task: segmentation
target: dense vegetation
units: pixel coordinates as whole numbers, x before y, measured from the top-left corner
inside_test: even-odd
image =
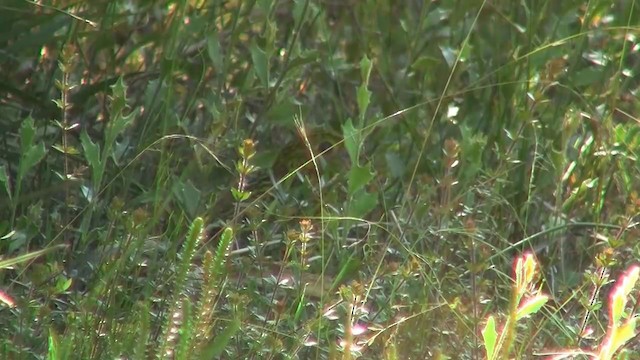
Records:
[[[46,1],[4,0],[0,6],[0,316],[0,359],[410,359],[633,358],[638,354],[638,279],[640,187],[640,11],[635,0],[552,1],[216,0],[153,1],[149,0]]]

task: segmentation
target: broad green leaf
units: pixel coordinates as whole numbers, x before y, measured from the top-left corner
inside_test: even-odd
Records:
[[[610,313],[611,321],[617,324],[622,318],[624,314],[624,309],[626,305],[627,299],[623,292],[622,292],[620,288],[617,288],[611,291],[613,291],[611,298],[610,309]]]
[[[308,2],[306,1],[295,0],[293,3],[292,13],[295,25],[297,27],[300,22],[304,20],[305,15],[309,16],[308,6]]]
[[[377,206],[378,202],[378,198],[376,194],[368,193],[363,190],[357,193],[352,196],[352,200],[349,207],[349,216],[357,218],[362,218],[370,212]]]
[[[81,144],[83,148],[85,157],[92,171],[92,180],[94,187],[93,191],[97,191],[100,186],[102,180],[102,176],[104,171],[104,167],[100,155],[100,146],[92,141],[85,130],[83,130],[80,135]]]
[[[35,132],[36,131],[33,118],[29,117],[23,121],[20,132],[21,150],[21,154],[24,154],[32,148],[34,142]]]
[[[41,142],[40,144],[34,145],[28,150],[24,154],[23,152],[23,157],[20,162],[19,170],[18,181],[22,181],[27,172],[36,165],[43,159],[46,152],[44,146]]]
[[[264,88],[268,88],[269,82],[269,70],[268,59],[266,54],[255,42],[250,45],[250,51],[254,69]]]
[[[21,160],[18,168],[17,181],[17,188],[16,192],[19,192],[20,185],[22,182],[27,172],[40,161],[41,161],[46,152],[43,144],[34,144],[35,134],[36,128],[35,130],[34,120],[30,117],[29,117],[23,121],[20,132],[21,146]]]
[[[357,100],[360,118],[360,119],[364,119],[366,115],[366,112],[370,102],[371,92],[367,89],[366,85],[362,84],[362,85],[358,87],[357,94]]]
[[[131,147],[130,137],[126,137],[121,141],[116,141],[112,144],[111,157],[116,165],[120,165],[121,161],[129,149],[130,151]]]
[[[598,83],[602,83],[605,78],[605,75],[602,67],[588,67],[578,71],[576,71],[572,77],[572,86],[580,87]]]
[[[358,165],[358,155],[360,144],[360,138],[359,133],[354,127],[353,123],[351,119],[347,119],[347,121],[342,125],[343,135],[345,146],[350,158],[352,165]]]
[[[611,335],[609,354],[614,354],[623,346],[637,335],[636,329],[636,325],[638,318],[634,317],[619,327],[615,329]]]
[[[419,71],[426,72],[430,69],[433,68],[434,64],[438,64],[440,60],[432,57],[422,56],[418,57],[411,66],[411,68]]]
[[[102,155],[104,159],[112,154],[111,153],[110,149],[115,141],[116,137],[122,133],[126,127],[130,124],[132,120],[137,114],[139,110],[138,107],[127,115],[123,115],[126,105],[126,92],[127,88],[122,78],[119,78],[115,84],[111,86],[112,92],[110,107],[111,117],[110,121],[108,121],[105,130],[105,147]]]
[[[268,111],[266,117],[270,123],[280,126],[292,127],[295,126],[295,122],[293,120],[298,114],[300,110],[301,104],[296,103],[295,99],[283,99],[274,104]],[[303,117],[305,116],[303,113]]]
[[[277,41],[276,36],[278,32],[278,26],[275,20],[270,18],[267,21],[263,35],[265,41],[264,44],[265,45],[263,50],[265,53],[267,59],[271,59],[276,50],[276,45]],[[288,56],[295,57],[297,52],[298,47],[294,47],[292,53],[288,54]]]
[[[535,313],[539,311],[541,307],[545,305],[548,300],[548,296],[544,295],[539,295],[529,299],[522,304],[517,311],[516,320],[519,320],[527,316]]]
[[[363,84],[365,88],[367,87],[369,83],[370,75],[372,68],[372,62],[365,54],[360,61],[361,78],[363,82]]]
[[[191,181],[188,180],[185,182],[178,181],[173,188],[173,193],[177,200],[180,205],[188,216],[192,218],[196,216],[200,205],[201,198],[201,194],[200,190],[193,185]]]
[[[64,276],[60,276],[57,280],[55,286],[56,291],[60,294],[61,294],[68,290],[70,287],[72,283],[73,279],[71,278],[65,279]]]
[[[105,140],[105,147],[102,155],[104,163],[106,161],[106,157],[110,156],[117,165],[119,158],[118,153],[114,150],[114,145],[117,145],[116,141],[116,137],[122,133],[132,122],[134,118],[138,115],[140,108],[135,108],[132,112],[125,116],[121,114],[116,116],[107,124]],[[167,116],[167,119],[174,119],[170,116]]]
[[[396,178],[400,178],[405,173],[406,169],[406,165],[403,160],[397,152],[393,151],[387,151],[385,154],[385,158],[389,172],[390,172],[391,177]]]
[[[351,197],[358,191],[364,188],[372,179],[374,175],[371,171],[368,164],[364,166],[354,165],[350,168],[349,172],[348,185],[348,193]]]
[[[137,108],[126,116],[119,114],[115,115],[108,123],[106,127],[105,136],[105,148],[111,148],[114,143],[117,136],[123,132],[137,114],[139,109]],[[106,155],[111,155],[110,153]]]
[[[368,89],[370,75],[372,67],[372,62],[365,54],[360,62],[360,67],[362,83],[357,90],[357,100],[359,112],[360,123],[362,126],[370,101],[371,97],[371,93]]]
[[[223,58],[221,50],[219,38],[217,33],[212,33],[207,38],[207,49],[209,57],[214,65],[217,72],[222,71],[223,65]]]
[[[263,12],[266,14],[270,12],[271,8],[275,3],[274,1],[270,0],[258,0],[257,3],[261,10]]]
[[[457,50],[453,48],[446,46],[439,46],[440,50],[443,57],[450,69],[451,68],[452,68],[456,60],[457,56]]]
[[[312,49],[307,49],[300,54],[300,56],[293,58],[290,62],[288,68],[293,70],[294,68],[312,63],[316,61],[320,58],[320,51]]]
[[[211,342],[207,345],[205,347],[202,352],[202,359],[214,359],[221,355],[227,346],[230,341],[240,328],[241,322],[238,318],[234,318],[220,334],[217,334]]]
[[[121,112],[125,109],[126,105],[126,92],[127,88],[122,77],[119,77],[117,81],[112,85],[110,87],[112,92],[110,98],[110,110],[112,115],[117,114]]]
[[[494,359],[496,342],[497,342],[497,336],[496,325],[495,320],[493,316],[489,316],[486,324],[482,332],[484,342],[484,346],[486,351],[486,359],[489,360]]]

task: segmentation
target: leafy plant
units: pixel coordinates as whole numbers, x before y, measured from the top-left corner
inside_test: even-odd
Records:
[[[274,359],[530,358],[536,356],[623,358],[634,352],[635,312],[632,285],[638,256],[638,98],[638,13],[634,1],[424,2],[239,1],[31,2],[8,0],[0,13],[0,238],[0,254],[14,260],[25,254],[41,255],[3,269],[0,286],[8,299],[0,317],[0,359],[222,358]],[[609,273],[624,276],[611,286]]]

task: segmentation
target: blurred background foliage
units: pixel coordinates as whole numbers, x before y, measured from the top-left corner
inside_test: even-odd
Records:
[[[0,5],[0,254],[7,257],[57,244],[68,246],[35,262],[0,273],[5,290],[21,300],[22,311],[0,310],[0,326],[13,342],[2,344],[12,359],[42,353],[47,333],[38,324],[17,326],[16,321],[48,320],[59,333],[96,327],[99,322],[82,324],[83,315],[95,310],[107,319],[120,318],[138,304],[166,293],[188,225],[198,216],[205,217],[209,236],[200,249],[214,248],[225,225],[235,229],[235,248],[255,246],[234,259],[234,264],[257,269],[254,280],[289,269],[329,277],[326,283],[356,279],[366,286],[372,305],[381,313],[367,322],[386,328],[385,339],[396,337],[407,354],[476,354],[479,345],[468,345],[485,313],[500,308],[501,301],[479,303],[497,297],[516,251],[533,250],[547,269],[545,283],[559,303],[582,300],[568,289],[582,284],[596,254],[613,248],[620,269],[637,257],[638,178],[640,57],[638,4],[633,1],[396,1],[360,0],[146,1],[142,0],[46,1],[4,0]],[[280,345],[292,350],[302,338],[299,312],[294,319],[261,322],[269,297],[263,290],[232,281],[232,295],[250,291],[253,299],[232,298],[248,307],[242,324],[259,324],[274,331],[266,339],[249,330],[225,352],[230,358],[239,353],[261,358]],[[312,220],[316,234],[308,254],[291,259],[286,236],[304,217]],[[118,355],[113,328],[109,340],[89,339],[79,358],[99,358]],[[243,174],[237,165],[245,138],[255,143],[254,169]],[[413,319],[421,330],[403,331],[389,325],[399,313],[421,313]],[[570,334],[521,347],[521,355],[544,346],[570,346]],[[323,342],[293,356],[332,357],[332,347]],[[321,311],[332,295],[322,290],[323,300],[307,307]],[[368,356],[385,353],[384,346],[376,342]],[[338,327],[316,333],[331,339]],[[446,309],[428,312],[427,308],[446,303]],[[297,269],[307,255],[316,261]],[[109,293],[109,302],[95,302]]]

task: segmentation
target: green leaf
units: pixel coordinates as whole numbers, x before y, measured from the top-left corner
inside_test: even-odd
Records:
[[[254,42],[250,45],[250,51],[254,69],[264,88],[268,88],[269,83],[268,66],[268,60],[265,52]]]
[[[426,72],[433,68],[435,64],[439,64],[440,59],[436,58],[427,56],[422,56],[418,57],[411,66],[412,69],[423,72]]]
[[[516,320],[519,320],[527,316],[535,313],[539,311],[541,307],[545,305],[548,300],[548,296],[544,295],[539,295],[529,299],[523,304],[519,308],[516,316]]]
[[[13,201],[10,186],[9,177],[6,169],[4,165],[5,164],[0,164],[0,183],[2,183],[11,203]]]
[[[34,146],[27,151],[26,155],[23,160],[25,162],[25,166],[28,170],[33,167],[42,160],[42,159],[46,153],[43,142]]]
[[[305,298],[306,290],[306,286],[301,292],[301,294],[297,305],[296,308],[293,319],[294,323],[299,323],[301,317],[306,303]]]
[[[269,13],[274,3],[273,1],[269,0],[258,0],[257,4],[260,8],[262,12],[267,13]]]
[[[457,49],[446,46],[440,46],[440,49],[442,56],[449,67],[450,68],[452,68],[454,64],[457,57],[456,50]]]
[[[18,186],[16,191],[19,191],[19,188],[27,172],[35,165],[42,160],[46,152],[43,144],[34,144],[35,132],[36,131],[34,121],[31,117],[29,117],[23,121],[20,132],[21,146],[21,159],[18,169],[17,182]]]
[[[378,198],[376,194],[370,193],[363,191],[357,193],[352,197],[352,201],[349,208],[349,216],[357,218],[362,218],[370,212],[376,207],[378,202]]]
[[[111,150],[117,136],[121,134],[137,114],[139,110],[138,107],[127,115],[123,115],[126,105],[126,91],[127,89],[122,78],[119,78],[114,85],[111,86],[112,92],[110,107],[111,118],[107,123],[105,130],[105,136],[104,147],[102,156],[104,160],[108,156],[112,155]]]
[[[33,118],[29,117],[23,121],[20,132],[21,146],[21,154],[24,154],[32,148],[34,142],[35,132],[36,131]]]
[[[55,331],[51,328],[49,329],[48,346],[48,352],[47,359],[52,360],[57,360],[61,359],[60,355],[59,346],[59,341],[58,336]]]
[[[249,191],[245,191],[239,190],[235,188],[232,188],[231,191],[233,197],[236,202],[240,202],[248,200],[250,198],[251,192]]]
[[[217,33],[212,33],[207,38],[207,49],[209,57],[214,65],[216,71],[221,71],[223,67],[223,57],[221,51],[220,42]]]
[[[137,109],[126,116],[119,114],[115,115],[108,123],[106,127],[105,134],[105,150],[113,145],[117,136],[123,132],[126,127],[130,124],[132,120],[138,113],[138,109]]]
[[[23,157],[20,162],[18,179],[21,181],[29,170],[42,160],[46,152],[44,146],[41,142],[40,144],[34,145],[25,153],[23,153]]]
[[[617,324],[622,318],[624,314],[624,309],[626,305],[627,299],[623,292],[615,290],[612,290],[610,308],[610,316],[613,323]]]
[[[374,175],[367,164],[366,166],[361,166],[357,165],[353,165],[349,171],[348,186],[348,193],[351,197],[358,191],[363,188],[372,180]]]
[[[273,105],[268,111],[266,115],[266,119],[272,124],[276,124],[279,126],[289,127],[293,128],[295,126],[295,122],[293,120],[300,110],[300,104],[296,103],[295,99],[284,99],[273,104]]]
[[[367,87],[369,83],[370,75],[372,68],[372,62],[365,54],[360,61],[361,78],[363,82],[363,84],[365,88]]]
[[[362,85],[358,87],[357,94],[357,100],[360,118],[364,119],[368,107],[370,102],[371,93],[367,88],[365,84],[362,84]]]
[[[365,119],[366,112],[370,103],[371,93],[368,89],[369,82],[372,66],[372,62],[365,54],[360,62],[360,66],[362,82],[357,91],[357,100],[359,112],[359,117],[361,121]]]
[[[85,130],[83,130],[80,135],[81,144],[83,148],[85,157],[92,171],[92,180],[94,188],[93,191],[98,191],[99,189],[104,171],[104,167],[100,157],[100,146],[92,141]]]
[[[201,198],[201,194],[200,190],[193,185],[191,181],[188,180],[185,182],[178,181],[173,188],[173,193],[177,200],[180,205],[187,215],[192,218],[196,216],[200,205]]]
[[[486,359],[489,360],[494,359],[496,342],[497,340],[497,336],[496,325],[495,320],[493,316],[489,316],[486,324],[482,332],[483,339],[486,352]]]
[[[299,56],[292,59],[289,64],[288,69],[293,69],[317,61],[320,57],[320,53],[318,50],[308,49],[303,52]]]
[[[572,77],[572,86],[579,87],[591,85],[596,83],[601,84],[604,78],[603,67],[588,67],[586,68],[575,72],[575,73]]]
[[[612,330],[614,334],[610,334],[611,340],[609,343],[609,354],[614,354],[623,346],[637,335],[636,328],[638,317],[633,317],[619,327],[613,329],[609,329],[610,333]]]
[[[227,346],[229,342],[237,332],[240,328],[241,324],[240,320],[238,318],[234,318],[225,329],[212,340],[209,344],[204,347],[202,354],[202,359],[212,359],[216,358],[222,354],[224,350]]]
[[[340,270],[331,285],[331,289],[337,289],[339,284],[344,283],[350,279],[348,278],[353,278],[358,272],[362,264],[361,260],[356,257],[356,256],[352,254],[344,265],[342,265]]]
[[[69,289],[72,283],[72,278],[65,279],[62,275],[56,282],[55,287],[58,294],[62,294],[63,293]]]
[[[570,196],[564,201],[562,207],[563,211],[568,212],[576,201],[586,194],[586,192],[596,186],[598,183],[599,178],[590,178],[583,181],[578,188],[574,188],[571,192]]]
[[[72,155],[79,155],[80,151],[75,147],[67,144],[66,148],[60,144],[55,144],[51,147],[55,150],[63,154]]]
[[[403,160],[397,152],[393,151],[387,151],[385,154],[385,158],[391,177],[396,178],[400,178],[405,173],[406,169],[406,165]]]
[[[126,92],[127,88],[122,77],[119,77],[117,81],[112,85],[110,86],[112,93],[110,97],[110,108],[111,114],[117,114],[123,111],[126,106]]]
[[[354,128],[353,123],[351,119],[348,119],[342,127],[345,146],[350,158],[352,164],[357,164],[358,155],[360,144],[360,139],[359,132]]]
[[[292,13],[295,27],[297,27],[300,22],[305,20],[304,19],[304,15],[309,13],[307,7],[307,5],[305,1],[295,0],[297,1],[293,1],[293,8]]]
[[[50,247],[44,249],[18,256],[13,258],[0,261],[0,269],[5,269],[20,263],[31,260],[35,258],[43,255],[57,249],[66,247],[66,245],[58,245]]]
[[[123,157],[131,147],[130,141],[131,137],[126,137],[121,141],[115,141],[112,147],[110,156],[113,160],[115,164],[119,166]]]

